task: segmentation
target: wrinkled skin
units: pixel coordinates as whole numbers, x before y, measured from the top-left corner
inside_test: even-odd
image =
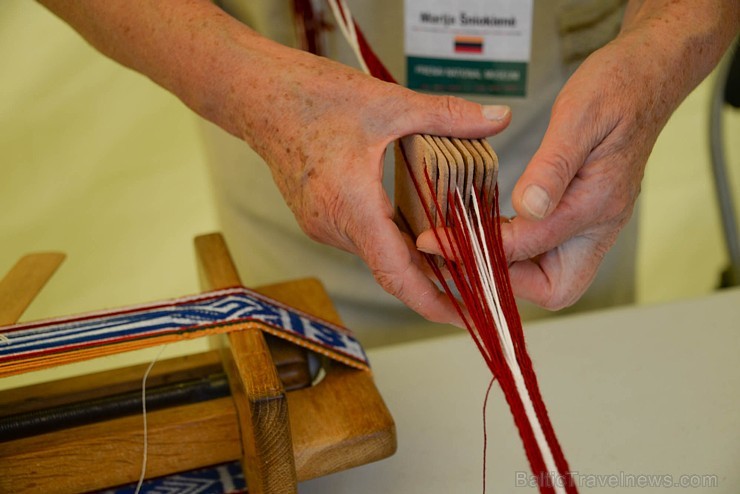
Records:
[[[393,207],[382,186],[382,162],[387,145],[403,135],[424,133],[470,137],[481,137],[497,133],[509,123],[510,111],[506,108],[492,109],[501,113],[495,120],[489,120],[483,115],[481,106],[461,99],[422,95],[392,84],[383,83],[327,60],[301,54],[306,60],[305,64],[292,62],[280,69],[280,76],[293,82],[281,86],[281,93],[270,99],[270,108],[265,110],[285,116],[273,124],[256,127],[245,132],[255,148],[270,166],[275,181],[301,227],[311,238],[356,254],[366,262],[378,283],[387,291],[427,318],[438,322],[456,322],[457,315],[447,298],[439,292],[423,270],[423,263],[412,241],[400,232],[392,220]]]
[[[387,145],[398,137],[419,132],[472,139],[493,135],[505,129],[511,117],[507,108],[482,106],[456,98],[422,95],[392,84],[380,82],[342,65],[271,42],[235,20],[206,0],[41,0],[104,53],[168,89],[199,114],[249,143],[265,159],[279,188],[303,230],[314,239],[358,255],[368,264],[380,286],[432,321],[460,323],[452,306],[422,271],[419,254],[410,239],[402,235],[391,220],[392,207],[381,185],[382,158]],[[613,42],[591,55],[566,84],[553,107],[550,124],[540,147],[514,189],[512,199],[518,216],[502,228],[515,293],[553,310],[573,303],[589,286],[603,257],[630,216],[650,150],[667,119],[684,97],[709,73],[740,28],[740,3],[735,0],[630,0],[621,34]],[[417,246],[428,253],[440,250],[429,231],[417,240]]]
[[[707,32],[687,40],[665,36],[667,27],[683,30],[685,24],[700,20],[676,13],[654,12],[642,5],[632,5],[625,21],[626,25],[619,37],[590,56],[578,69],[562,89],[552,109],[550,122],[542,143],[515,187],[512,196],[516,217],[501,226],[514,293],[543,307],[555,310],[571,305],[583,294],[593,280],[603,258],[632,214],[648,157],[659,134],[670,115],[686,95],[707,73],[718,53]],[[729,20],[719,54],[738,25],[738,8],[727,3]],[[440,253],[430,231],[416,241],[422,251]]]
[[[513,285],[519,295],[550,309],[558,309],[573,304],[591,283],[603,257],[616,240],[618,233],[629,219],[639,192],[646,162],[658,135],[674,106],[658,101],[663,77],[655,79],[640,62],[636,64],[629,50],[617,41],[597,52],[585,62],[563,88],[554,105],[549,127],[540,147],[514,189],[513,202],[518,216],[502,227]],[[645,83],[658,85],[654,92],[646,89]],[[533,195],[530,205],[525,200]],[[544,191],[545,200],[539,196]]]

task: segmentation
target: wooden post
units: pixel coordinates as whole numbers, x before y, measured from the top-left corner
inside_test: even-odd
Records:
[[[325,378],[312,386],[292,391],[285,396],[274,373],[276,356],[270,341],[271,360],[265,350],[263,335],[249,330],[243,338],[231,338],[234,352],[229,352],[233,396],[153,411],[147,414],[149,447],[147,475],[155,477],[241,459],[252,493],[296,493],[296,480],[306,480],[385,458],[396,450],[396,438],[393,420],[374,384],[371,373],[324,362]],[[72,493],[98,490],[135,481],[140,475],[143,440],[139,414],[6,441],[0,440],[0,492],[47,492]],[[5,411],[37,410],[43,406],[76,402],[76,398],[107,396],[113,388],[138,389],[142,366],[1,392],[0,407]],[[258,288],[259,292],[305,312],[342,324],[327,294],[318,280],[306,279]],[[0,308],[26,306],[58,264],[41,255],[13,269],[13,275],[0,282]],[[207,286],[238,286],[240,282],[220,235],[209,235],[195,240]],[[218,365],[212,354],[188,357],[191,362],[160,362],[149,378],[155,381],[165,368],[188,372],[203,365]],[[303,362],[304,357],[289,357],[290,365]],[[17,315],[23,310],[11,309]]]
[[[224,349],[224,367],[228,375],[239,418],[243,452],[242,465],[250,493],[255,494],[297,493],[297,481],[286,395],[263,335],[259,329],[232,332],[226,335],[231,349]],[[240,280],[223,239],[220,233],[196,237],[195,243],[203,287],[211,290],[241,285]]]

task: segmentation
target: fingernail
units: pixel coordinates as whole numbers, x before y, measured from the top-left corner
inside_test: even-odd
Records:
[[[494,121],[501,121],[507,118],[511,111],[510,107],[503,105],[483,105],[482,110],[483,115],[487,120]]]
[[[546,191],[542,187],[533,184],[527,187],[524,192],[522,202],[524,207],[531,216],[538,219],[544,218],[550,206],[551,201]]]

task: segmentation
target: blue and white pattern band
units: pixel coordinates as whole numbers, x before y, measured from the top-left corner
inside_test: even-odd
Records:
[[[13,369],[25,360],[41,360],[80,350],[150,339],[153,346],[163,337],[183,339],[255,326],[274,335],[323,354],[337,361],[365,370],[369,369],[368,359],[362,347],[349,330],[298,310],[242,287],[236,287],[177,299],[114,310],[16,325],[0,327],[0,376],[14,374]]]

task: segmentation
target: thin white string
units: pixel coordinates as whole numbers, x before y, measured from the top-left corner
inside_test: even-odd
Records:
[[[3,334],[0,334],[0,343],[5,344],[10,344],[11,342],[10,338],[9,338]]]
[[[328,0],[328,4],[332,10],[335,20],[343,35],[352,46],[353,44],[353,40],[351,40],[347,28],[344,17],[342,16],[342,12],[340,11],[336,0]],[[343,14],[350,15],[346,10]]]
[[[527,418],[532,427],[536,442],[542,454],[547,472],[552,475],[557,475],[558,471],[554,458],[535,410],[530,396],[525,384],[523,375],[517,359],[509,328],[501,307],[499,295],[496,289],[494,277],[488,254],[487,244],[481,218],[477,196],[473,193],[472,200],[474,215],[473,220],[476,224],[477,235],[467,215],[462,215],[465,220],[465,226],[471,238],[477,238],[478,242],[472,242],[476,267],[482,281],[487,305],[495,319],[497,332],[504,351],[504,356],[511,370],[517,392],[523,404]],[[565,494],[564,486],[557,482],[552,482],[556,494]],[[459,205],[462,209],[462,202],[458,193]]]
[[[332,11],[336,21],[343,35],[353,51],[362,69],[365,73],[370,74],[370,71],[362,55],[352,15],[344,0],[327,0]],[[340,11],[338,2],[341,3],[342,8]]]
[[[141,472],[140,477],[135,490],[135,494],[139,494],[145,479],[148,456],[148,429],[146,403],[146,383],[151,370],[162,354],[167,345],[167,344],[161,346],[159,350],[145,372],[142,381],[142,402],[143,424],[143,452]]]

